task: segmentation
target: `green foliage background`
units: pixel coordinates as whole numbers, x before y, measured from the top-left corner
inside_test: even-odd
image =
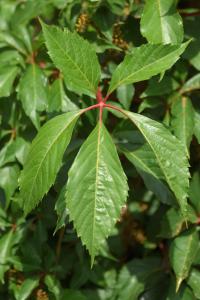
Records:
[[[180,300],[200,299],[200,250],[199,246],[200,186],[199,164],[200,160],[200,106],[199,101],[200,79],[200,5],[198,1],[148,0],[103,0],[99,1],[63,0],[0,0],[0,7],[0,207],[0,299],[19,300],[31,299],[42,300]],[[179,61],[168,71],[150,79],[133,84],[127,81],[114,91],[111,81],[109,104],[113,104],[122,109],[141,114],[161,123],[181,141],[185,155],[190,163],[190,184],[188,192],[187,224],[177,204],[177,194],[173,194],[173,185],[185,198],[185,178],[187,174],[181,154],[175,150],[177,145],[165,146],[169,135],[158,134],[156,145],[163,151],[163,160],[176,161],[180,168],[167,183],[163,177],[140,133],[119,112],[104,110],[103,120],[117,147],[124,170],[128,179],[129,189],[128,200],[110,236],[101,247],[99,255],[95,259],[92,270],[90,263],[90,257],[69,220],[68,211],[63,200],[64,186],[67,180],[67,174],[81,146],[96,124],[98,117],[98,111],[88,111],[77,123],[70,143],[64,155],[62,165],[55,182],[39,206],[25,218],[20,205],[19,176],[28,155],[31,143],[42,125],[59,114],[85,108],[97,102],[92,98],[94,91],[85,85],[74,92],[75,81],[69,83],[66,79],[69,75],[59,66],[63,73],[55,67],[48,54],[38,16],[47,24],[52,24],[77,32],[93,46],[97,53],[101,68],[101,89],[106,94],[112,74],[125,55],[145,43],[160,44],[172,44],[175,48],[184,41],[192,40]],[[81,56],[85,53],[88,59],[93,59],[88,47],[83,48],[76,46],[75,53],[81,63]],[[148,131],[142,118],[137,117],[138,127]],[[139,63],[140,56],[136,62],[126,59],[127,68],[122,71],[128,73],[128,66]],[[97,83],[100,71],[96,70],[96,77],[92,78],[94,87]],[[31,199],[33,193],[26,191],[27,201]],[[52,132],[45,132],[47,141]],[[76,70],[71,70],[76,80]],[[57,131],[53,122],[52,131]],[[122,76],[119,71],[115,78]],[[174,62],[178,59],[174,55]],[[31,211],[27,204],[27,211]]]

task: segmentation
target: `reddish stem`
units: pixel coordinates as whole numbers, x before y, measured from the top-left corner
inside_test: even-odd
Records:
[[[96,99],[98,103],[104,102],[103,101],[103,99],[102,94],[100,88],[101,87],[98,87],[96,95]]]

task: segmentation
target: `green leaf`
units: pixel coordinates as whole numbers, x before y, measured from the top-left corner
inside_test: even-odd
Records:
[[[199,111],[195,111],[195,115],[194,117],[195,123],[194,130],[194,134],[197,139],[199,144],[200,144],[200,113]]]
[[[183,93],[181,94],[191,92],[195,90],[199,90],[200,88],[200,74],[197,74],[191,78],[187,81],[186,82],[182,87],[180,91],[180,93]]]
[[[31,294],[34,289],[38,286],[39,282],[39,278],[37,277],[30,277],[26,279],[22,284],[18,293],[17,292],[16,300],[24,300],[28,299],[28,298]]]
[[[15,66],[5,66],[0,68],[0,97],[6,97],[10,96],[10,95],[12,91],[13,83],[19,71],[19,68]]]
[[[166,212],[163,218],[162,218],[160,231],[159,236],[163,238],[172,238],[178,235],[180,232],[182,228],[184,221],[180,211],[172,207]]]
[[[18,182],[17,182],[20,171],[20,169],[18,165],[16,163],[15,165],[9,166],[5,166],[2,168],[0,168],[0,187],[4,189],[4,191],[6,199],[6,207],[8,207],[11,197],[16,189],[18,185]]]
[[[195,172],[192,177],[190,184],[189,191],[189,196],[191,204],[192,204],[196,211],[199,216],[200,210],[200,203],[199,199],[200,191],[200,177],[199,172]]]
[[[76,230],[82,241],[86,246],[91,256],[92,264],[105,238],[108,237],[115,224],[117,219],[120,215],[120,211],[126,200],[128,188],[125,175],[120,163],[115,146],[109,134],[103,124],[98,123],[96,127],[84,143],[81,148],[69,172],[66,196],[67,206],[69,210],[70,219],[73,220]]]
[[[160,260],[158,258],[152,257],[151,258],[139,259],[135,259],[124,265],[120,271],[118,281],[117,288],[119,292],[118,293],[118,298],[116,299],[123,300],[129,300],[138,299],[139,295],[145,290],[145,286],[148,282],[149,285],[150,280],[155,274],[160,272],[161,270]]]
[[[126,111],[122,111],[137,127],[140,131],[154,153],[156,157],[157,162],[161,170],[165,177],[165,179],[171,189],[174,193],[181,209],[182,214],[186,219],[187,213],[187,201],[189,182],[189,178],[188,163],[183,146],[177,138],[171,134],[169,130],[167,130],[165,126],[158,122],[150,119],[144,116],[134,113]],[[176,159],[173,159],[175,155]]]
[[[174,239],[170,246],[170,261],[176,275],[176,290],[178,290],[182,282],[185,278],[187,278],[190,268],[194,260],[198,250],[199,238],[198,234],[195,228],[192,228],[182,233],[181,235]]]
[[[142,16],[140,25],[142,35],[147,39],[149,43],[160,44],[158,43],[165,44],[178,44],[182,42],[183,38],[183,27],[182,20],[176,9],[176,2],[173,0],[146,0],[145,3],[144,10]]]
[[[36,127],[38,130],[39,126],[39,121],[37,113],[37,111],[41,111],[46,109],[48,104],[47,101],[46,89],[46,85],[47,81],[41,69],[35,64],[31,64],[26,70],[24,74],[21,78],[20,81],[18,88],[18,98],[22,103],[23,108],[27,116],[29,116],[33,123]]]
[[[71,138],[72,132],[76,122],[82,111],[77,111],[60,115],[49,121],[43,126],[36,137],[33,142],[25,164],[24,169],[21,174],[20,179],[20,183],[22,202],[21,204],[26,214],[32,210],[39,202],[42,198],[48,191],[51,186],[54,182],[58,171],[61,166],[62,162],[62,158],[65,150],[69,143]]]
[[[14,232],[13,230],[9,230],[7,233],[2,236],[1,235],[0,242],[0,247],[1,251],[0,252],[0,281],[3,282],[4,282],[4,273],[9,269],[8,260],[10,258],[13,245],[14,245]]]
[[[200,271],[194,268],[193,268],[190,273],[187,280],[187,284],[190,286],[193,291],[194,294],[197,299],[200,299]]]
[[[49,92],[48,103],[48,111],[51,112],[56,111],[60,111],[64,112],[77,110],[78,108],[67,96],[65,92],[63,84],[63,80],[60,78],[59,78],[55,80],[50,88]]]
[[[100,66],[95,52],[92,46],[85,40],[76,33],[73,33],[65,29],[63,32],[59,27],[52,26],[48,26],[42,23],[43,32],[48,50],[50,56],[57,68],[58,68],[62,71],[67,87],[73,91],[81,94],[83,93],[92,97],[96,96],[97,87],[100,79]]]
[[[58,216],[56,227],[54,232],[55,234],[58,230],[64,226],[65,226],[67,217],[69,214],[68,210],[66,206],[65,195],[66,191],[66,187],[64,186],[60,193],[57,202],[56,200],[55,209]]]
[[[158,96],[162,96],[165,94],[169,94],[173,91],[179,87],[179,85],[172,77],[168,76],[165,75],[163,79],[160,81],[159,82],[159,77],[153,77],[153,78],[149,80],[147,89],[142,93],[140,97],[144,98],[147,97]],[[153,99],[155,100],[154,97]]]
[[[194,111],[192,103],[190,99],[186,97],[182,96],[184,97],[178,97],[173,103],[171,111],[172,115],[172,119],[171,124],[173,131],[175,135],[182,143],[183,144],[188,157],[189,157],[189,148],[192,138],[194,131]]]
[[[110,95],[115,89],[121,85],[133,83],[151,78],[153,76],[166,71],[177,61],[186,48],[189,42],[179,45],[153,45],[147,44],[137,48],[133,48],[132,52],[126,55],[124,61],[120,63],[114,72],[111,81],[108,92]]]
[[[56,300],[60,300],[61,298],[62,289],[59,281],[52,275],[46,275],[44,281],[46,285],[47,286],[49,291],[54,295],[55,299]]]
[[[63,293],[62,298],[61,296],[61,300],[67,300],[65,299],[76,300],[86,300],[87,298],[79,291],[74,290],[70,289],[66,289]]]
[[[121,85],[123,86],[119,86],[117,90],[117,98],[118,98],[120,103],[122,104],[125,109],[129,109],[131,105],[131,101],[132,102],[135,90],[133,85]]]
[[[16,49],[21,53],[25,55],[27,55],[27,52],[23,44],[20,40],[21,39],[19,39],[10,33],[8,32],[0,32],[0,42],[4,42],[6,46],[11,46],[11,47]]]
[[[126,150],[123,151],[125,155],[128,159],[136,168],[139,173],[142,177],[148,189],[155,193],[158,198],[159,199],[163,202],[169,204],[173,204],[173,195],[163,181],[165,177],[160,168],[155,155],[150,146],[147,143],[142,145],[142,146],[130,151]]]

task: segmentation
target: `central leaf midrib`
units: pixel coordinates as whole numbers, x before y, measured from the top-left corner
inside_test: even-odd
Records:
[[[96,159],[97,157],[96,163],[96,167],[95,182],[94,199],[94,212],[93,216],[92,231],[92,241],[91,246],[92,258],[94,257],[93,248],[94,241],[94,237],[95,233],[94,234],[95,228],[96,211],[97,193],[98,185],[99,171],[98,173],[99,165],[100,147],[101,132],[102,124],[101,125],[99,121],[98,128],[97,146],[96,154],[97,153]]]

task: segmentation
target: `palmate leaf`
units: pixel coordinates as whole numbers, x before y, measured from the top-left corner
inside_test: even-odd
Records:
[[[133,48],[132,53],[126,55],[124,61],[120,63],[114,72],[111,81],[108,92],[110,95],[115,89],[121,85],[133,83],[151,78],[153,76],[166,71],[177,61],[186,48],[188,44],[188,42],[185,43],[180,45],[155,45],[147,44],[137,48]]]
[[[165,44],[178,44],[182,42],[183,38],[183,27],[182,20],[176,9],[176,2],[173,0],[146,0],[141,20],[141,32],[144,37],[149,41],[147,42],[158,44],[158,43]]]
[[[174,136],[160,123],[141,115],[126,111],[122,111],[137,127],[143,135],[145,139],[154,153],[158,164],[161,170],[164,175],[166,181],[171,189],[174,193],[178,201],[182,214],[186,219],[187,215],[187,201],[189,182],[189,178],[188,163],[184,149],[184,148],[180,141]]]
[[[70,218],[73,222],[79,236],[88,249],[91,256],[92,264],[104,239],[109,235],[117,219],[120,215],[120,211],[126,200],[128,191],[127,180],[120,163],[115,146],[109,134],[103,124],[98,123],[96,127],[84,143],[81,148],[69,172],[66,196],[66,200],[69,211]]]
[[[73,129],[78,118],[82,112],[81,110],[74,112],[69,112],[58,116],[49,121],[43,126],[34,140],[24,166],[24,170],[22,172],[19,180],[20,184],[21,199],[21,204],[26,214],[32,210],[39,202],[42,198],[48,191],[51,186],[54,182],[58,171],[61,166],[62,160],[63,155],[66,148],[70,141]]]
[[[182,281],[188,276],[190,268],[197,253],[198,249],[199,239],[198,234],[195,228],[191,228],[183,233],[179,236],[175,238],[170,246],[170,253],[169,251],[170,260],[172,267],[173,268],[176,275],[177,281],[176,286],[176,290],[178,290]]]
[[[189,157],[189,148],[192,138],[192,136],[194,132],[195,118],[195,114],[191,100],[189,98],[182,96],[175,100],[172,106],[171,113],[172,111],[172,119],[171,123],[173,131],[176,137],[180,139],[184,146],[188,157]]]
[[[42,26],[47,48],[50,56],[57,68],[61,70],[64,76],[65,81],[68,88],[77,93],[86,94],[92,97],[95,97],[97,89],[98,84],[100,79],[100,66],[95,52],[92,46],[85,40],[76,33],[73,33],[65,29],[63,32],[59,27],[52,26],[48,26],[43,23],[42,22]]]

